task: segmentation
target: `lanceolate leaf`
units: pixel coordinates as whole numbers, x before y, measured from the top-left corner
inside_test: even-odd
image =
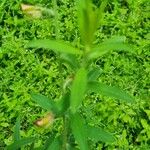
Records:
[[[72,132],[75,138],[75,139],[77,142],[80,148],[80,150],[88,150],[87,135],[87,134],[84,121],[77,112],[76,114],[72,114],[71,119],[71,126]]]
[[[117,38],[114,38],[107,40],[99,45],[95,46],[89,54],[89,59],[96,58],[102,56],[107,53],[114,50],[118,51],[122,51],[123,50],[131,52],[132,51],[132,47],[124,43],[123,44],[123,40],[124,38],[122,37],[118,38],[120,37],[115,37]]]
[[[95,29],[96,31],[96,24],[97,18],[95,17],[97,17],[95,12],[92,7],[92,4],[90,0],[77,0],[78,2],[78,15],[79,27],[82,41],[86,46],[90,46],[93,40]]]
[[[85,89],[86,91],[87,77],[87,73],[85,69],[84,68],[80,68],[82,69],[79,69],[77,73],[73,82],[73,84],[71,88],[71,93],[70,104],[70,108],[73,113],[75,113],[77,109],[81,103],[84,97]]]
[[[98,67],[92,67],[94,68],[90,69],[87,76],[88,76],[88,81],[93,81],[97,80],[97,79],[100,75],[102,72],[102,70]]]
[[[61,115],[65,113],[68,109],[70,105],[70,93],[66,93],[59,101],[58,100],[56,104],[58,111],[59,109],[59,111]]]
[[[100,7],[99,7],[97,12],[98,12],[97,16],[98,20],[97,23],[97,27],[101,25],[102,25],[103,18],[104,16],[104,10],[107,4],[107,1],[109,0],[103,0],[101,3]]]
[[[55,106],[55,102],[52,100],[51,100],[48,98],[40,94],[33,94],[35,93],[31,94],[32,99],[37,103],[44,109],[49,110],[47,111],[52,111],[56,113],[57,113],[57,107]]]
[[[15,142],[7,147],[7,150],[17,150],[17,149],[22,147],[23,146],[27,145],[34,142],[35,140],[35,138],[25,138],[20,140],[19,140]]]
[[[42,39],[44,40],[35,40],[28,43],[27,47],[39,48],[43,48],[52,50],[58,52],[64,53],[75,54],[82,54],[82,51],[79,50],[73,47],[73,46],[62,41],[54,40],[46,39]]]
[[[111,143],[115,141],[115,138],[109,133],[100,128],[87,125],[86,126],[87,130],[87,134],[88,138],[89,138],[95,141],[96,142],[100,141],[105,142],[111,142]]]
[[[19,116],[16,121],[15,127],[14,130],[14,142],[18,142],[16,141],[20,140],[20,116]]]
[[[91,82],[89,82],[88,85],[88,89],[89,91],[99,93],[106,96],[112,97],[124,102],[128,102],[130,103],[134,102],[134,99],[124,91],[116,87],[109,86],[95,81]]]

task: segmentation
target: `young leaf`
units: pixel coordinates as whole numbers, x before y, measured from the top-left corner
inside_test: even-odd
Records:
[[[97,22],[97,26],[98,28],[101,24],[102,26],[102,23],[104,15],[104,10],[107,4],[108,0],[103,0],[101,3],[101,4],[97,11],[98,12],[97,15],[98,20]]]
[[[14,130],[14,142],[18,142],[16,141],[20,140],[20,116],[19,116],[16,121],[15,127]]]
[[[75,113],[77,109],[81,103],[84,97],[85,89],[86,91],[87,77],[87,73],[85,69],[84,68],[80,68],[82,69],[79,69],[76,75],[71,88],[71,93],[70,104],[70,108],[73,113]]]
[[[87,88],[88,86],[88,89],[89,91],[99,93],[103,95],[115,98],[121,100],[121,101],[130,103],[134,102],[134,99],[124,91],[116,87],[109,86],[95,81],[91,82],[89,82]]]
[[[93,40],[95,29],[96,31],[96,22],[97,20],[95,11],[93,10],[91,0],[78,0],[78,5],[77,3],[78,9],[78,22],[81,35],[82,42],[85,44],[83,45],[90,46]]]
[[[53,132],[53,135],[52,132],[46,141],[43,147],[44,148],[39,149],[42,150],[47,150],[49,148],[47,147],[51,147],[50,146],[53,142],[55,140],[55,136]]]
[[[87,134],[88,138],[89,138],[95,141],[96,142],[100,141],[105,142],[110,142],[111,143],[115,141],[115,138],[109,133],[100,128],[87,125],[86,126],[87,130]]]
[[[85,126],[84,121],[80,116],[78,113],[74,113],[76,114],[72,114],[71,119],[71,126],[72,132],[77,142],[78,143],[81,150],[88,150],[87,135],[86,129]]]
[[[107,53],[114,50],[119,51],[125,50],[126,51],[132,51],[132,47],[124,43],[123,44],[123,39],[125,38],[121,37],[115,37],[117,38],[112,38],[110,39],[105,41],[99,45],[95,46],[89,54],[88,58],[91,59],[96,58],[102,56]]]
[[[23,146],[27,145],[34,142],[35,140],[35,138],[23,138],[25,139],[21,139],[15,142],[7,147],[7,150],[17,150],[17,149],[22,147]]]
[[[35,93],[31,94],[32,99],[37,103],[44,109],[49,110],[47,111],[52,111],[57,114],[58,113],[57,108],[54,101],[49,99],[46,97],[40,94],[36,94]]]
[[[76,54],[82,54],[82,51],[81,51],[69,44],[65,43],[66,42],[55,40],[45,39],[43,40],[35,40],[28,43],[27,47],[37,48],[41,48],[50,49],[54,51],[63,53]]]

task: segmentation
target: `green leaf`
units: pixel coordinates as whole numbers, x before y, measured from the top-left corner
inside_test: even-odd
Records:
[[[78,113],[74,113],[76,114],[72,114],[71,119],[71,126],[72,132],[81,150],[88,150],[87,134],[84,121],[80,116]]]
[[[132,47],[124,43],[123,42],[125,38],[121,36],[122,37],[118,37],[112,38],[110,39],[105,41],[99,45],[95,46],[90,52],[88,56],[89,59],[93,59],[104,55],[105,54],[114,50],[118,51],[122,51],[123,50],[131,52],[132,51]]]
[[[78,21],[81,37],[82,41],[86,46],[90,46],[93,40],[94,34],[94,33],[96,30],[96,20],[97,22],[96,14],[92,7],[92,4],[90,0],[78,0],[78,5],[77,3],[78,9]]]
[[[105,142],[110,142],[111,143],[115,141],[115,138],[109,133],[100,128],[87,125],[86,124],[87,131],[87,135],[88,137],[96,142],[100,141]]]
[[[99,26],[103,24],[102,23],[104,16],[104,10],[108,2],[108,0],[103,0],[101,3],[101,4],[97,11],[98,12],[97,15],[97,21],[98,19],[97,23],[97,27],[101,27]]]
[[[116,87],[109,86],[95,81],[91,82],[89,82],[88,85],[88,89],[89,91],[99,93],[103,95],[115,98],[121,100],[121,101],[130,103],[134,102],[134,99],[124,91]]]
[[[41,48],[50,49],[54,51],[63,53],[76,54],[82,54],[82,51],[79,50],[73,47],[73,46],[62,41],[54,40],[46,39],[42,39],[44,40],[35,40],[28,43],[27,47],[37,48]]]
[[[64,54],[64,53],[60,55],[60,59],[62,60],[62,63],[66,65],[67,68],[69,66],[74,72],[78,67],[79,69],[79,64],[76,56],[71,54]]]
[[[54,140],[51,144],[46,150],[61,150],[61,143],[59,137],[58,137],[55,139]]]
[[[97,79],[100,75],[102,72],[102,70],[98,67],[94,67],[90,69],[87,76],[88,77],[88,81],[93,81],[97,80]]]
[[[16,141],[20,140],[20,116],[19,116],[16,121],[15,127],[14,130],[14,142],[18,142]]]
[[[43,147],[44,148],[39,149],[42,150],[47,150],[54,141],[55,140],[55,136],[54,133],[50,133],[50,135],[46,141]]]
[[[8,150],[15,150],[22,147],[23,146],[27,145],[34,142],[35,140],[35,138],[26,138],[19,140],[15,142],[7,147]]]
[[[66,93],[59,101],[58,100],[56,104],[57,108],[58,109],[60,114],[64,114],[68,109],[70,105],[70,93]]]
[[[40,94],[36,94],[34,93],[32,94],[31,95],[31,96],[33,100],[34,101],[39,104],[42,108],[48,110],[48,111],[52,111],[57,114],[58,113],[57,108],[54,101],[49,99],[49,98],[46,97]]]
[[[82,69],[79,69],[76,75],[71,88],[71,93],[70,104],[70,108],[73,113],[75,113],[78,108],[80,105],[84,97],[85,89],[86,91],[87,77],[87,73],[85,69],[84,68],[80,68]]]

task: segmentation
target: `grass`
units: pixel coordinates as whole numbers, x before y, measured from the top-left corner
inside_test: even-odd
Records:
[[[129,43],[134,45],[134,52],[131,54],[124,52],[114,52],[105,56],[100,60],[96,60],[94,65],[100,68],[102,71],[100,80],[111,85],[117,85],[126,90],[137,99],[137,103],[133,105],[126,105],[115,102],[111,99],[97,95],[92,95],[84,101],[82,111],[87,120],[89,120],[91,124],[95,123],[97,126],[101,126],[113,133],[117,139],[115,143],[108,145],[100,142],[93,145],[94,149],[99,149],[103,148],[112,149],[116,147],[120,149],[138,149],[143,148],[147,149],[150,143],[149,118],[150,102],[149,104],[150,92],[149,86],[150,84],[150,63],[149,65],[150,55],[149,31],[150,27],[148,23],[148,2],[144,0],[136,2],[132,1],[126,2],[127,1],[118,2],[114,1],[110,2],[106,9],[105,19],[102,26],[97,30],[95,44],[113,35],[125,35]],[[55,38],[55,22],[53,18],[43,19],[32,19],[23,15],[22,11],[20,9],[21,0],[11,1],[12,0],[4,1],[0,6],[0,40],[1,38],[0,47],[0,115],[1,119],[0,126],[0,149],[3,149],[4,147],[12,142],[12,134],[16,119],[19,113],[22,117],[21,128],[21,136],[25,137],[33,135],[39,137],[39,141],[35,146],[39,146],[47,136],[52,132],[59,132],[61,128],[59,119],[54,125],[54,128],[38,130],[33,124],[34,121],[45,113],[41,108],[31,101],[30,92],[37,92],[53,98],[59,97],[61,93],[60,85],[62,81],[67,75],[68,71],[64,67],[62,76],[59,73],[58,60],[55,54],[46,50],[41,49],[27,50],[24,45],[29,41],[33,39]],[[79,45],[80,38],[77,28],[75,7],[73,1],[66,0],[58,4],[59,34],[59,38],[64,40],[71,41],[75,45]],[[52,4],[47,1],[34,1],[25,1],[34,4],[40,4],[46,7],[52,7]],[[73,13],[75,15],[69,15]]]

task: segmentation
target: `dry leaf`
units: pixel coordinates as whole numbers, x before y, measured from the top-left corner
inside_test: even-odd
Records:
[[[53,124],[54,120],[54,114],[51,112],[49,113],[43,118],[37,119],[34,123],[36,126],[41,127],[48,127],[48,126]]]
[[[25,4],[21,4],[21,9],[25,15],[32,16],[30,17],[37,18],[42,18],[44,14],[45,15],[50,16],[54,16],[54,14],[53,10],[44,8],[42,7],[36,6]]]

